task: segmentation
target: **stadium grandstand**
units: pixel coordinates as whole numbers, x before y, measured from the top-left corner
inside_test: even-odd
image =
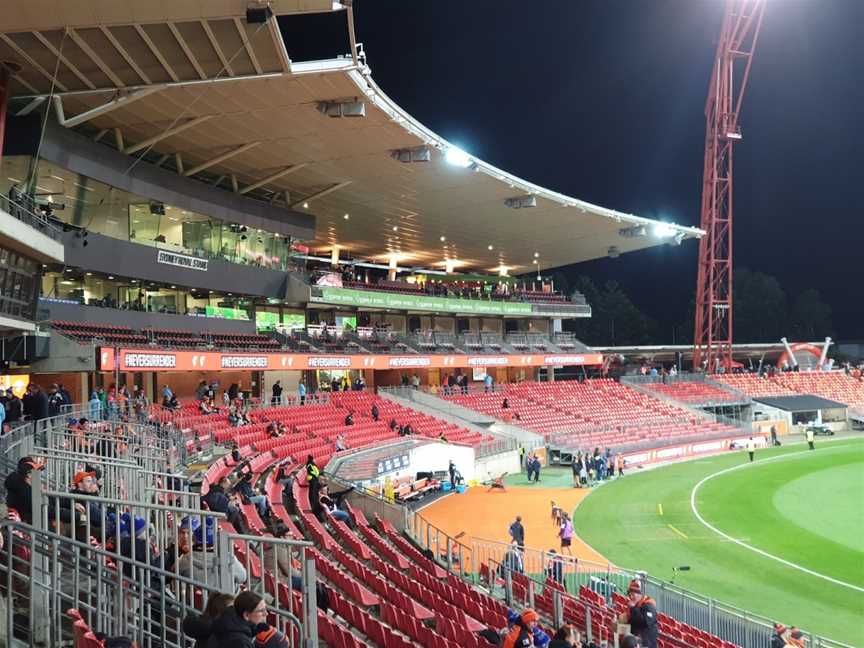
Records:
[[[0,294],[2,464],[6,507],[0,530],[0,645],[87,648],[221,646],[486,648],[514,627],[531,629],[539,646],[569,623],[596,645],[617,645],[631,626],[629,600],[651,600],[659,612],[642,639],[662,648],[767,647],[773,628],[768,621],[631,568],[436,527],[420,509],[474,492],[493,497],[522,471],[526,452],[540,465],[570,464],[593,451],[621,470],[722,453],[774,428],[774,421],[754,421],[752,402],[762,396],[813,395],[864,412],[861,372],[834,370],[824,357],[814,371],[761,370],[712,376],[681,373],[679,348],[597,350],[563,329],[565,321],[592,316],[584,294],[561,292],[546,270],[652,247],[698,241],[703,231],[613,210],[530,183],[464,152],[405,113],[376,83],[355,34],[350,0],[289,0],[156,3],[142,0],[8,0],[0,17]],[[295,61],[279,27],[305,13],[344,13],[352,51],[327,60]],[[845,432],[850,421],[818,414],[794,418],[782,436],[818,423]],[[635,362],[644,370],[628,382],[611,375]],[[736,358],[766,357],[743,345]],[[842,646],[814,635],[810,646]],[[769,344],[778,357],[789,347]]]

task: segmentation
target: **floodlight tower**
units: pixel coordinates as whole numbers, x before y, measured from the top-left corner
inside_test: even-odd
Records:
[[[693,369],[704,367],[707,372],[716,372],[720,366],[729,369],[732,359],[733,321],[732,301],[733,275],[732,248],[733,184],[733,144],[741,139],[739,117],[753,56],[767,0],[726,0],[726,7],[709,86],[708,98],[705,106],[706,132],[701,209],[701,227],[706,233],[700,242],[696,301]]]

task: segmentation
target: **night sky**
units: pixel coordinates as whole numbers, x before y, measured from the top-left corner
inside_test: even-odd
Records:
[[[354,0],[357,37],[364,44],[373,77],[389,96],[429,127],[472,154],[532,182],[612,209],[698,226],[704,145],[704,102],[724,5],[720,0],[620,0],[505,2],[488,0],[420,2]],[[741,117],[743,139],[735,149],[735,265],[775,275],[788,294],[816,287],[834,311],[834,326],[840,339],[864,339],[864,210],[860,197],[864,180],[864,45],[861,40],[864,0],[769,0]],[[679,247],[667,246],[570,267],[568,275],[586,274],[598,282],[617,280],[641,309],[661,322],[662,342],[671,342],[671,326],[682,321],[694,293],[698,245],[691,241]],[[282,24],[289,53],[296,61],[348,52],[344,15],[294,18]]]

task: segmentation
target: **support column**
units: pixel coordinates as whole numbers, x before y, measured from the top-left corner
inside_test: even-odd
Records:
[[[9,71],[4,67],[0,67],[0,162],[2,162],[4,139],[6,117],[9,92]]]
[[[334,246],[331,250],[331,264],[334,268],[339,266],[339,253],[340,251],[338,246]]]
[[[389,261],[388,278],[389,281],[395,281],[397,273],[398,268],[397,259],[396,257],[391,257]]]

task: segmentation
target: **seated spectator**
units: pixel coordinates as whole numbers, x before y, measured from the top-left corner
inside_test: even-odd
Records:
[[[406,423],[404,427],[404,435],[406,436],[410,436],[416,433],[410,424],[411,423]]]
[[[353,412],[349,412],[346,416],[344,420],[344,425],[347,426],[352,426],[354,423]]]
[[[172,411],[175,411],[179,409],[180,405],[176,395],[177,394],[171,393],[169,397],[164,398],[162,403],[163,407]]]
[[[186,616],[181,624],[184,634],[196,640],[194,648],[207,648],[208,641],[212,633],[213,622],[224,613],[234,602],[234,596],[230,594],[214,593],[209,595],[204,612],[199,616],[193,612]]]
[[[272,438],[277,438],[281,436],[281,432],[279,423],[275,421],[271,421],[268,425],[266,430],[269,437]]]
[[[235,528],[238,532],[243,534],[247,533],[248,529],[239,506],[237,503],[232,501],[227,494],[230,488],[230,483],[227,477],[222,479],[219,483],[211,486],[206,495],[202,497],[202,502],[208,506],[209,510],[225,514],[228,520]]]
[[[120,516],[120,534],[119,553],[126,558],[161,569],[164,564],[156,543],[155,533],[149,533],[149,543],[148,539],[148,522],[142,517],[136,515],[133,519],[127,512]],[[123,562],[123,574],[137,583],[144,578],[144,573],[151,574],[149,570],[145,572],[138,573],[131,563]],[[151,580],[146,584],[150,587],[155,587],[156,583]]]
[[[448,441],[445,435],[443,429],[439,434],[438,439],[445,443],[449,442]]]
[[[220,566],[218,558],[214,551],[215,539],[215,519],[211,517],[205,518],[203,525],[199,517],[184,518],[183,524],[189,524],[192,531],[193,546],[191,552],[181,556],[178,561],[178,572],[181,576],[194,578],[200,581],[205,581],[209,584],[216,584],[220,582]],[[231,559],[231,573],[234,589],[245,583],[247,576],[246,570],[240,561],[232,554]],[[231,588],[231,584],[225,586]]]
[[[322,485],[320,489],[320,494],[319,501],[322,509],[329,514],[335,519],[344,522],[348,524],[350,520],[349,514],[339,509],[337,502],[340,497],[353,489],[349,489],[334,494],[330,496],[328,486]]]
[[[517,541],[514,540],[506,552],[499,566],[499,575],[504,576],[505,570],[510,570],[519,573],[524,573],[524,565],[521,552]]]
[[[212,406],[212,402],[207,398],[205,397],[200,400],[198,409],[201,414],[207,415],[217,413]]]
[[[372,407],[371,408],[371,414],[373,421],[377,422],[379,419],[380,413],[376,403],[373,403]],[[391,426],[391,430],[393,429]]]
[[[574,626],[567,624],[558,629],[547,648],[569,648],[575,646],[581,648],[582,644],[581,636]]]
[[[234,492],[240,495],[244,503],[250,503],[255,505],[261,518],[269,517],[269,503],[266,496],[255,491],[252,485],[253,474],[246,472],[234,486]]]
[[[236,463],[240,462],[242,458],[240,451],[239,446],[235,441],[232,445],[231,456],[232,460]]]
[[[550,578],[557,583],[563,585],[564,583],[564,563],[563,556],[558,554],[553,548],[548,551],[550,555],[548,564],[546,568],[546,576]]]
[[[395,431],[398,426],[398,424],[395,418],[391,418],[390,422],[389,423],[389,428],[391,431]]]
[[[504,409],[509,409],[509,403],[507,398],[505,397],[502,403],[501,408]]]
[[[268,626],[265,630],[259,630],[255,637],[255,644],[256,648],[291,648],[288,639],[285,634],[281,632],[272,626]]]
[[[335,448],[336,452],[340,452],[346,450],[347,448],[345,437],[343,434],[339,434],[336,439],[335,444]]]
[[[657,648],[658,629],[656,604],[653,599],[642,594],[641,582],[637,579],[633,579],[630,583],[628,590],[628,604],[629,610],[620,615],[619,622],[629,624],[634,635],[639,638],[644,648]]]
[[[518,648],[524,646],[534,646],[534,630],[537,626],[539,619],[538,613],[531,608],[524,610],[522,614],[514,619],[513,625],[503,642],[503,648]]]
[[[211,634],[207,644],[207,648],[253,648],[256,630],[258,626],[266,623],[267,615],[266,603],[260,595],[250,591],[243,591],[235,597],[234,605],[226,609],[223,614],[213,622]]]

